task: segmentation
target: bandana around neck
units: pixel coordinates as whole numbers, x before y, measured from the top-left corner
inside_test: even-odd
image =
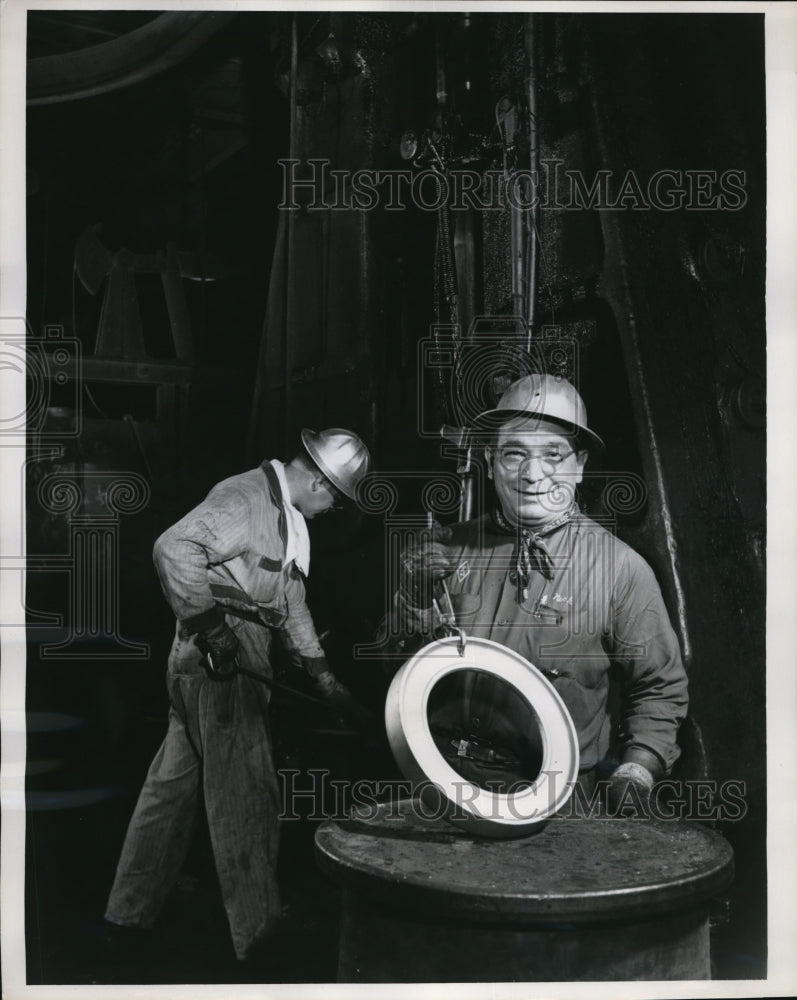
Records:
[[[517,576],[518,598],[527,599],[529,583],[532,569],[536,569],[544,575],[546,579],[551,580],[554,574],[554,566],[549,551],[542,538],[571,521],[578,512],[578,506],[574,501],[568,509],[557,517],[545,523],[535,530],[521,525],[515,526],[509,523],[497,505],[492,510],[492,522],[499,533],[516,536],[516,542],[513,558],[514,568]]]

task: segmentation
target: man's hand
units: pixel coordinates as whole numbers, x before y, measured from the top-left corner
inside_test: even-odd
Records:
[[[655,783],[654,775],[644,766],[635,762],[627,762],[621,764],[612,774],[608,782],[607,795],[607,805],[610,816],[625,816],[631,818],[647,815],[647,807],[650,793]]]
[[[452,573],[454,569],[453,563],[445,551],[444,545],[450,536],[450,531],[435,523],[432,529],[410,542],[401,554],[401,588],[408,602],[416,608],[428,608],[432,606],[435,585]]]
[[[368,731],[375,729],[375,719],[371,712],[359,703],[349,691],[334,675],[330,670],[326,670],[315,676],[315,688],[318,695],[338,714],[361,730]]]
[[[212,672],[222,676],[231,676],[235,670],[240,643],[234,632],[225,622],[224,623],[216,627],[198,634],[197,639],[197,645],[203,654],[207,657]]]

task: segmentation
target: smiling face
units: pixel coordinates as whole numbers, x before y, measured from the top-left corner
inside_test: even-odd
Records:
[[[499,430],[495,446],[486,449],[489,476],[494,480],[496,493],[504,515],[510,523],[538,527],[559,516],[569,508],[573,500],[577,484],[581,482],[587,457],[587,451],[576,449],[575,439],[557,431],[553,425],[546,425],[549,429],[543,429],[538,422],[519,416],[509,421]]]

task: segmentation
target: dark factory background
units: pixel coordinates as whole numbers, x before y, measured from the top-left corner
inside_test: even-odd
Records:
[[[438,472],[457,473],[457,449],[433,435],[442,423],[457,424],[449,396],[456,372],[419,367],[419,343],[452,340],[452,317],[497,359],[489,380],[477,363],[475,397],[499,381],[523,340],[510,261],[519,223],[510,209],[435,212],[407,203],[400,211],[308,208],[314,192],[297,188],[298,212],[282,210],[284,172],[278,161],[324,158],[337,171],[432,169],[439,154],[447,169],[496,170],[527,165],[524,103],[530,59],[534,67],[538,156],[591,179],[600,170],[647,179],[661,171],[743,171],[746,201],[641,210],[540,208],[533,348],[580,383],[593,425],[609,444],[602,467],[584,485],[586,509],[606,513],[608,484],[620,484],[627,499],[613,506],[618,532],[654,565],[683,647],[693,700],[677,776],[746,783],[746,816],[718,825],[736,853],[736,881],[713,915],[713,964],[718,978],[757,978],[766,975],[764,299],[765,120],[762,16],[536,14],[531,51],[528,15],[380,13],[49,11],[28,16],[27,216],[28,316],[33,369],[27,494],[28,726],[26,929],[28,983],[222,982],[252,974],[235,968],[206,839],[199,838],[153,943],[122,956],[107,950],[101,918],[129,815],[166,725],[165,665],[174,625],[151,565],[152,542],[219,480],[270,457],[290,458],[301,427],[344,426],[360,432],[397,494],[397,508],[334,515],[314,524],[310,603],[334,668],[360,699],[378,711],[387,685],[377,656],[354,658],[353,646],[372,643],[385,606],[385,516],[419,511],[418,486]],[[260,981],[335,981],[339,891],[314,868],[312,820],[283,824],[281,872],[286,904],[284,942]],[[273,717],[278,768],[327,768],[339,778],[398,776],[386,743],[372,745],[290,698],[275,695]]]

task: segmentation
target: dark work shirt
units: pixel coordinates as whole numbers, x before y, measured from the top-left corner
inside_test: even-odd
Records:
[[[496,533],[488,516],[452,526],[453,538],[445,547],[455,567],[447,582],[458,625],[469,635],[491,639],[513,649],[548,676],[569,710],[578,733],[582,771],[591,768],[606,755],[612,734],[609,707],[610,671],[614,668],[620,682],[620,740],[646,747],[659,756],[668,771],[679,755],[675,737],[688,705],[687,682],[679,647],[657,581],[645,560],[601,525],[581,514],[543,539],[555,566],[552,580],[537,569],[532,570],[525,595],[518,586],[513,561],[514,536]],[[522,756],[534,752],[534,739],[528,736],[529,709],[517,691],[485,675],[467,671],[460,692],[438,715],[438,722],[459,730],[458,735],[484,737]],[[403,616],[405,629],[416,634],[429,630],[429,616]]]

